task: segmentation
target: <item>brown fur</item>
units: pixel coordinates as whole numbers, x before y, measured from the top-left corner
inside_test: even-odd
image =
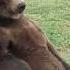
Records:
[[[9,36],[9,32],[2,27],[0,27],[0,70],[31,70],[27,63],[24,61],[20,59],[18,59],[9,53],[8,49],[8,45],[10,40]]]
[[[9,56],[3,56],[5,57],[1,60],[0,61],[0,70],[31,70],[27,63],[24,61],[20,60],[15,57],[11,55],[7,55]]]
[[[7,31],[9,32],[7,34],[10,40],[9,47],[10,52],[11,52],[18,57],[23,59],[24,60],[30,65],[32,70],[70,70],[70,69],[66,63],[58,56],[52,46],[48,41],[41,31],[39,31],[41,30],[37,28],[36,25],[33,24],[33,22],[24,17],[20,18],[22,19],[18,19],[18,21],[14,22],[14,25],[13,23],[8,26],[6,26],[2,27],[6,30],[8,30],[4,32],[8,32]]]
[[[0,0],[0,59],[4,59],[3,58],[5,59],[4,64],[2,61],[3,65],[1,63],[0,66],[0,70],[11,70],[11,69],[15,67],[13,65],[15,64],[17,69],[16,70],[20,68],[20,70],[29,70],[29,68],[27,69],[22,69],[28,65],[23,65],[24,63],[22,64],[19,60],[19,63],[16,58],[15,60],[11,58],[12,59],[8,59],[8,57],[4,58],[4,56],[8,54],[8,51],[19,58],[20,58],[27,62],[30,66],[32,70],[70,70],[70,67],[62,60],[64,59],[61,59],[55,51],[53,47],[48,40],[37,26],[31,21],[22,15],[24,13],[20,13],[20,15],[17,10],[17,7],[18,5],[21,0]],[[13,64],[12,66],[10,61],[14,62],[13,63]],[[16,65],[17,63],[18,62],[18,66]],[[7,67],[6,69],[3,67]],[[7,64],[8,61],[8,66]],[[15,70],[14,68],[13,70]],[[9,68],[10,66],[10,69]]]

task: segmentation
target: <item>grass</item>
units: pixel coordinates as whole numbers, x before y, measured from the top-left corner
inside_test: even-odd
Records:
[[[40,28],[41,26],[42,31],[46,34],[45,35],[49,36],[48,37],[55,46],[56,49],[58,49],[61,56],[63,58],[69,63],[70,63],[70,0],[26,0],[27,6],[25,11],[25,15],[35,21],[37,25],[38,24]]]

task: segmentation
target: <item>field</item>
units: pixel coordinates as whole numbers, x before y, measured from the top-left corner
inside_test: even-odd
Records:
[[[58,52],[62,58],[65,58],[63,59],[69,63],[70,63],[70,0],[26,0],[26,4],[27,4],[25,12],[25,15],[31,19],[35,22],[36,22],[37,25],[41,28],[45,35],[47,35],[50,40],[54,45],[55,49],[59,50],[58,51]]]

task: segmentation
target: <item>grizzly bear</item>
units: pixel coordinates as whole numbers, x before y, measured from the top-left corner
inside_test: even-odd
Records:
[[[7,44],[5,45],[0,45],[4,47],[5,46],[7,46],[7,50],[18,58],[22,59],[27,62],[30,66],[32,70],[70,70],[70,69],[69,65],[64,62],[55,51],[53,47],[46,37],[45,37],[43,33],[39,28],[39,27],[36,26],[34,22],[30,20],[23,15],[25,7],[25,5],[24,0],[0,0],[0,26],[1,30],[4,30],[2,31],[6,33],[4,34],[8,36],[4,39],[6,40],[2,39],[4,40],[0,40],[1,42],[1,44]],[[4,56],[4,53],[3,54]]]

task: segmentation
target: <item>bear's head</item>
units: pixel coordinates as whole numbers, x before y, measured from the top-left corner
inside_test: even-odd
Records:
[[[17,19],[22,16],[23,12],[25,8],[25,4],[24,0],[0,0],[0,16],[6,17],[9,18]]]

